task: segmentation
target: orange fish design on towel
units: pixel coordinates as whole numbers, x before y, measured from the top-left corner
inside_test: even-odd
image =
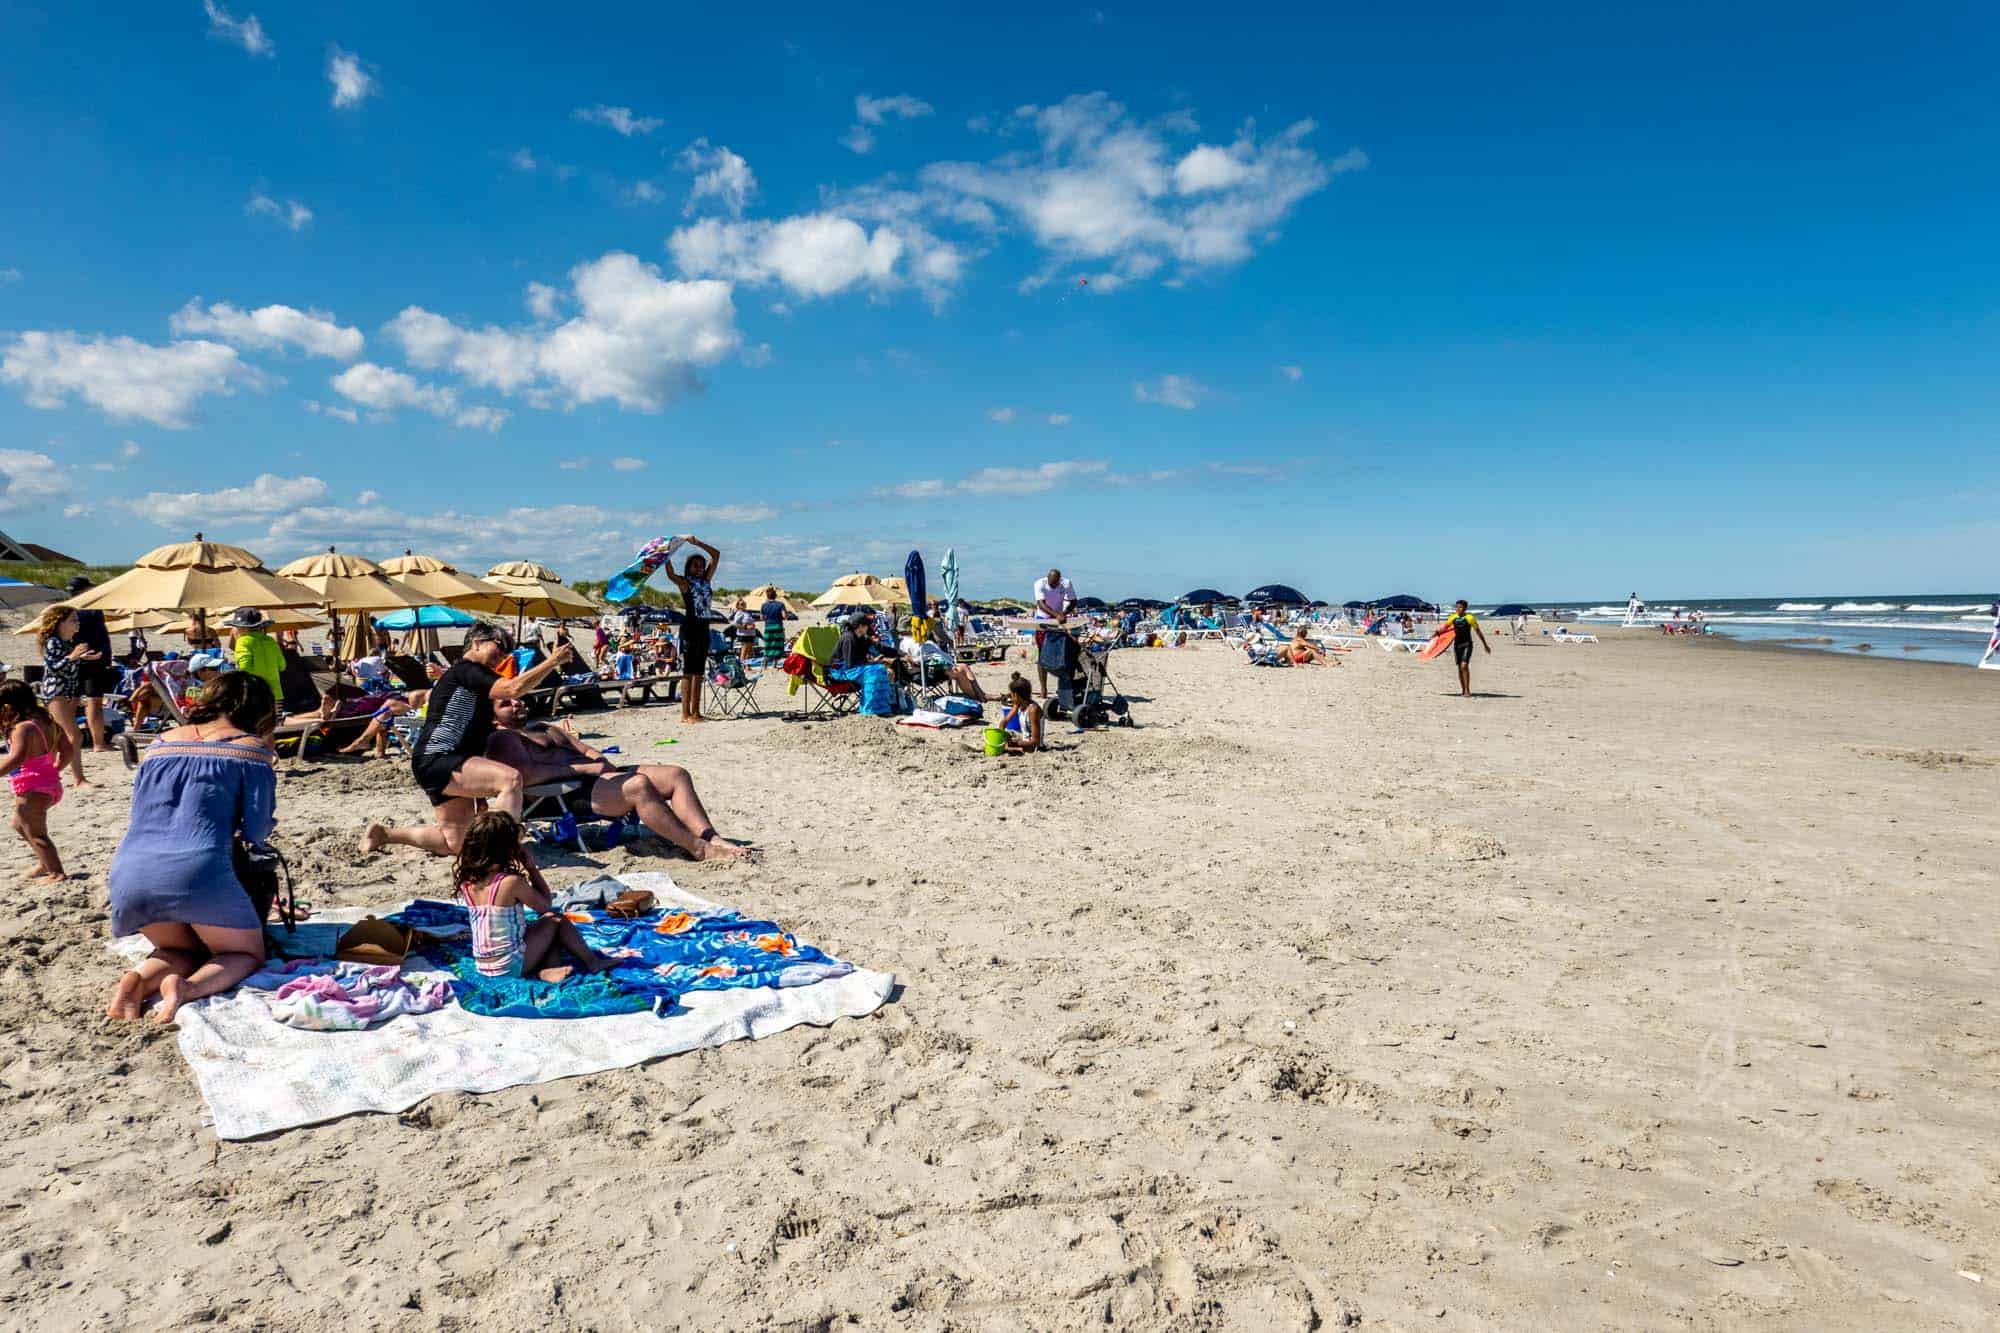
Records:
[[[684,933],[691,929],[697,919],[687,912],[673,912],[664,915],[654,928],[654,932],[665,935],[674,935]]]
[[[765,952],[787,957],[791,956],[795,951],[795,946],[790,937],[782,934],[768,934],[757,937],[756,946]]]

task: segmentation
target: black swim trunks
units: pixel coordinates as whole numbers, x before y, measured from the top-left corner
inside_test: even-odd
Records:
[[[1468,665],[1472,657],[1474,645],[1471,637],[1462,637],[1455,640],[1453,647],[1455,663],[1460,666]]]
[[[704,675],[710,648],[710,627],[706,618],[690,615],[683,619],[680,631],[681,665],[681,675],[699,677]]]
[[[446,794],[446,789],[453,779],[461,761],[458,755],[441,754],[429,756],[419,756],[412,760],[412,772],[424,793],[434,807],[442,805],[454,798]]]

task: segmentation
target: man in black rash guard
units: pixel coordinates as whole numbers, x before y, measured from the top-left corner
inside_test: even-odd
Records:
[[[1476,617],[1469,613],[1468,604],[1463,598],[1456,602],[1454,613],[1444,622],[1452,631],[1454,657],[1463,697],[1470,697],[1470,664],[1473,646],[1473,638],[1476,633],[1480,645],[1490,656],[1490,646],[1485,639]]]
[[[519,772],[485,757],[486,744],[494,729],[493,699],[517,699],[534,691],[575,654],[566,641],[542,663],[513,677],[500,677],[495,669],[509,656],[513,645],[507,631],[482,623],[468,631],[462,656],[431,688],[423,727],[413,748],[412,773],[436,812],[436,824],[409,828],[370,824],[360,840],[361,851],[372,854],[389,844],[416,847],[436,855],[456,855],[481,802],[489,800],[517,820],[521,817],[524,787]]]

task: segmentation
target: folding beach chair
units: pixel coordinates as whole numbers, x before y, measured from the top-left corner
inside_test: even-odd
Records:
[[[749,716],[756,711],[756,690],[762,673],[749,671],[734,653],[724,653],[713,660],[707,675],[705,698],[720,716],[727,718],[741,718]]]
[[[789,678],[788,693],[800,696],[800,708],[789,719],[831,719],[853,712],[859,704],[859,685],[849,681],[838,681],[831,678],[828,665],[839,641],[839,630],[831,626],[814,626],[801,632],[782,668]]]

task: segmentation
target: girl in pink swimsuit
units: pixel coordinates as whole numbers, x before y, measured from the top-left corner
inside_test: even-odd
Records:
[[[592,950],[565,916],[554,909],[548,896],[531,880],[520,850],[521,824],[502,810],[477,814],[468,828],[453,873],[469,912],[474,964],[483,976],[529,978],[558,983],[577,970],[595,974],[616,965],[615,960]],[[528,907],[539,915],[532,924],[525,919]]]
[[[47,831],[47,812],[63,798],[60,769],[70,761],[70,742],[25,681],[0,681],[0,726],[8,735],[7,753],[0,759],[0,774],[6,775],[14,796],[13,827],[34,854],[39,867],[27,878],[59,881],[67,878],[58,853]]]

